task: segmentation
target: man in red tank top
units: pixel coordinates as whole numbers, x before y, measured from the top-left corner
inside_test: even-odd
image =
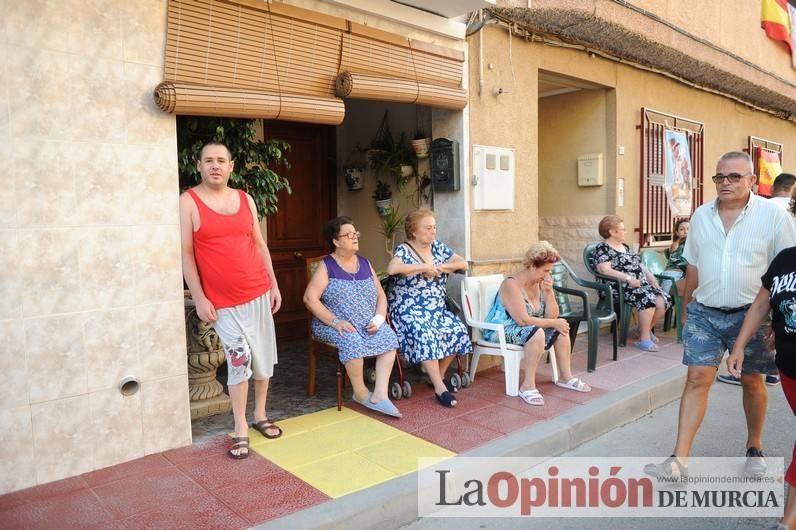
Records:
[[[266,400],[269,381],[277,360],[273,316],[281,306],[281,296],[273,270],[270,254],[262,235],[254,202],[246,192],[228,187],[229,178],[234,166],[228,146],[217,142],[208,142],[201,151],[197,167],[201,175],[201,183],[180,196],[180,210],[183,272],[197,309],[197,314],[202,320],[213,324],[225,352],[228,370],[228,386],[235,424],[235,436],[228,454],[235,459],[247,458],[249,451],[248,425],[246,415],[248,380],[254,375],[255,400],[253,428],[267,438],[277,438],[283,433],[266,415]]]

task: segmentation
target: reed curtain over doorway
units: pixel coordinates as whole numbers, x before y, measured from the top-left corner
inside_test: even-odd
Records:
[[[169,0],[165,79],[156,87],[154,97],[161,110],[178,114],[273,119],[337,125],[343,121],[345,110],[343,101],[335,96],[421,104],[461,110],[467,103],[467,92],[461,87],[464,56],[462,52],[416,41],[339,18],[283,4],[246,0]]]

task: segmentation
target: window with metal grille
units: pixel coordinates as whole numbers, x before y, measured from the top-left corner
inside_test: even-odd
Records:
[[[703,193],[703,175],[704,123],[647,108],[641,108],[641,123],[638,127],[641,133],[640,152],[640,195],[639,242],[641,247],[662,246],[671,242],[673,226],[678,218],[689,216],[702,203]],[[666,153],[665,138],[667,131],[673,131],[686,136],[688,143],[688,153],[690,164],[690,211],[674,214],[669,204],[670,198],[667,194],[666,179]]]

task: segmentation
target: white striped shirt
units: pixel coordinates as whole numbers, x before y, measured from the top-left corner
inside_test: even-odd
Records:
[[[788,215],[778,205],[750,193],[750,198],[726,235],[718,209],[718,199],[697,208],[692,217],[683,255],[687,262],[698,269],[698,285],[692,295],[702,305],[718,308],[734,308],[751,304],[761,286],[761,277],[766,271],[771,261],[781,250],[796,245],[796,231]]]

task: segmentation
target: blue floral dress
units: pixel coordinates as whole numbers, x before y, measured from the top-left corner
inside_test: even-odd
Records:
[[[396,275],[392,277],[388,295],[389,313],[398,338],[400,351],[410,363],[417,364],[429,360],[437,360],[456,354],[464,354],[472,352],[472,345],[465,326],[459,318],[446,307],[445,299],[448,274],[443,274],[436,278],[428,279],[419,274],[409,276]],[[443,264],[453,256],[455,252],[442,242],[434,241],[430,247],[434,265]],[[409,248],[405,243],[396,248],[394,256],[406,264],[418,264],[423,263]]]
[[[487,316],[485,321],[489,323],[503,324],[507,343],[522,346],[535,334],[537,330],[542,329],[545,336],[545,342],[549,341],[555,331],[553,328],[541,328],[533,325],[525,326],[519,325],[510,315],[501,300],[498,292]],[[527,296],[523,290],[522,293],[526,311],[530,317],[544,318],[545,312],[545,306],[540,289],[540,294],[538,304],[538,309],[534,309]],[[499,342],[497,331],[491,330],[484,330],[481,335],[487,342]]]
[[[375,334],[370,334],[365,328],[375,313],[377,301],[377,290],[371,272],[371,267],[367,259],[358,256],[358,268],[355,275],[343,270],[331,256],[326,256],[323,260],[330,281],[319,300],[342,321],[348,321],[356,328],[356,332],[339,333],[333,328],[313,317],[312,330],[315,339],[337,346],[340,361],[344,363],[357,358],[376,356],[397,348],[398,342],[394,331],[387,325],[382,325]]]

